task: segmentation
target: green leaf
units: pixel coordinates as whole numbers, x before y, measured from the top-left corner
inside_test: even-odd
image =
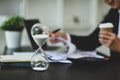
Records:
[[[13,16],[9,18],[5,21],[3,23],[0,27],[2,30],[15,31],[22,31],[24,27],[24,18],[19,16]]]

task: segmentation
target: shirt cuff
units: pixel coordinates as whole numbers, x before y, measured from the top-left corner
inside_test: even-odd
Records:
[[[66,36],[67,36],[67,40],[71,42],[71,39],[70,34],[67,33]]]
[[[72,40],[71,39],[70,34],[66,33],[67,39],[67,41],[71,42],[72,45],[73,44],[75,46],[77,46],[70,41]]]

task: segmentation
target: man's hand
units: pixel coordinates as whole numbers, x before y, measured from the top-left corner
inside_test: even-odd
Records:
[[[51,32],[50,35],[49,40],[51,43],[55,43],[62,42],[56,38],[59,37],[63,38],[67,40],[67,35],[66,34],[62,32],[58,32],[54,33]]]
[[[117,35],[113,33],[108,31],[100,31],[99,34],[99,39],[100,43],[105,45],[110,48],[110,49],[115,51],[120,52],[120,39],[116,36]]]

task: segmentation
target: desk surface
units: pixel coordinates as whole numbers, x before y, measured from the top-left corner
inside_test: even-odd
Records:
[[[56,63],[50,63],[48,70],[41,72],[35,71],[33,70],[29,67],[12,67],[14,66],[8,67],[2,67],[2,69],[0,69],[0,80],[120,80],[120,60],[114,60],[116,61],[100,62],[96,62],[92,61],[94,62],[83,61],[79,61],[79,63],[68,64]]]
[[[31,68],[11,67],[3,67],[0,71],[0,79],[3,80],[120,80],[120,62],[118,61],[111,61],[113,62],[101,63],[103,62],[98,63],[90,62],[91,63],[86,62],[70,64],[54,63],[50,63],[50,65],[48,69],[48,70],[42,72],[38,72],[33,70]]]

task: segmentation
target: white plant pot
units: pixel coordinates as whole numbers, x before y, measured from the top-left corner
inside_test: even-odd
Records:
[[[5,35],[7,48],[12,49],[16,49],[20,47],[21,39],[21,32],[17,31],[5,31]]]

